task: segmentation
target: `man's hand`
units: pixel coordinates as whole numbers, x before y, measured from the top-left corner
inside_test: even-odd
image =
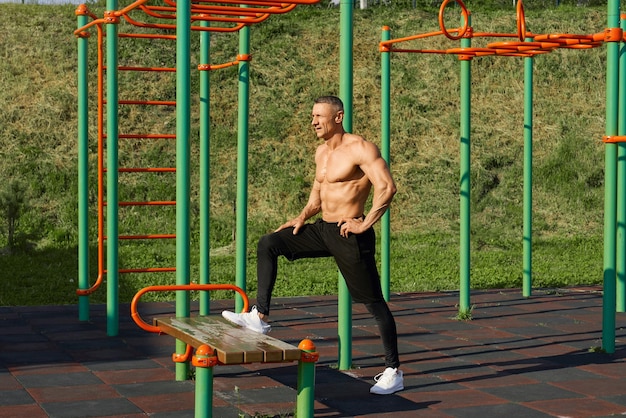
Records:
[[[359,234],[363,232],[363,218],[343,218],[338,222],[338,226],[340,226],[340,235],[346,238],[348,237],[349,233],[355,234]]]
[[[291,227],[295,228],[293,229],[293,235],[299,234],[298,233],[300,229],[305,223],[302,219],[298,217],[286,222],[274,231],[275,232]]]

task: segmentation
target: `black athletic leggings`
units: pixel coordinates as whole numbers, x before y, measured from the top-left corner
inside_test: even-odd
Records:
[[[345,280],[353,301],[364,304],[377,323],[385,352],[386,366],[395,368],[399,366],[399,359],[397,345],[397,333],[395,321],[383,297],[375,257],[375,234],[372,228],[361,234],[351,234],[346,238],[341,236],[337,224],[319,220],[314,223],[304,225],[297,235],[293,235],[293,227],[263,236],[259,241],[257,251],[257,277],[258,281],[257,308],[260,313],[269,315],[271,298],[277,275],[278,256],[283,256],[291,261],[303,258],[334,257],[340,271]]]

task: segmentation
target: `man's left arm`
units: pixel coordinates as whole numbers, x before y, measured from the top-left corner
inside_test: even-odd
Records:
[[[389,169],[388,165],[382,157],[378,148],[373,144],[368,142],[364,142],[360,153],[358,153],[358,166],[368,178],[373,187],[373,195],[372,206],[370,210],[362,221],[358,221],[353,219],[343,219],[340,223],[340,234],[346,238],[350,233],[358,234],[364,232],[375,224],[383,215],[389,207],[394,196],[397,190]]]
[[[397,190],[389,169],[384,159],[379,155],[371,163],[361,165],[361,169],[369,179],[373,187],[373,194],[372,207],[365,217],[362,224],[362,231],[366,230],[376,223],[383,215],[390,205]]]

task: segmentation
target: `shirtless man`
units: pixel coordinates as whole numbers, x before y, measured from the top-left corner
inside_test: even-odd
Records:
[[[391,394],[403,389],[403,375],[400,370],[395,321],[383,297],[375,257],[375,234],[372,228],[388,208],[396,192],[396,188],[388,167],[377,147],[360,136],[345,132],[342,125],[344,114],[343,104],[339,98],[332,96],[325,96],[316,99],[312,112],[312,125],[317,137],[325,141],[317,148],[315,156],[316,168],[314,184],[307,203],[299,215],[280,226],[277,230],[264,236],[259,240],[257,252],[258,257],[257,272],[258,287],[257,304],[250,312],[240,314],[224,311],[223,316],[230,321],[262,333],[267,333],[271,327],[265,322],[270,311],[271,294],[276,280],[278,256],[282,255],[291,261],[302,258],[325,257],[334,257],[355,303],[363,303],[376,320],[384,348],[386,370],[375,377],[376,383],[369,392],[376,394]],[[374,191],[372,207],[365,216],[365,205],[373,185]],[[311,223],[305,222],[321,212],[321,218]]]

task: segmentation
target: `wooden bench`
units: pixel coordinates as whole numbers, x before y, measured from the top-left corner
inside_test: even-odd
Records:
[[[229,322],[220,315],[185,317],[158,317],[153,319],[153,325],[148,324],[139,317],[137,308],[139,297],[149,291],[194,290],[211,290],[228,288],[244,295],[244,311],[248,308],[247,296],[238,287],[229,285],[175,285],[171,286],[154,286],[143,289],[135,295],[131,304],[131,316],[138,325],[147,331],[170,335],[188,346],[185,354],[174,353],[173,358],[174,362],[190,362],[196,367],[195,418],[212,418],[213,367],[217,365],[233,365],[251,363],[265,363],[298,362],[298,384],[296,413],[298,417],[312,418],[314,410],[315,363],[319,356],[312,341],[306,339],[301,341],[298,347],[267,335],[245,329]],[[192,349],[196,349],[195,355],[191,356]]]

